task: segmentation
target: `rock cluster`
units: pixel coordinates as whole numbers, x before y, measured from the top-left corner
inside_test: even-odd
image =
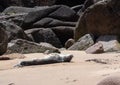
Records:
[[[119,21],[120,21],[119,16],[120,18],[119,11],[120,1],[116,0],[87,0],[83,1],[79,0],[79,4],[75,3],[70,3],[69,5],[67,0],[65,1],[53,0],[52,4],[67,4],[65,5],[56,5],[48,6],[50,5],[38,6],[36,6],[43,2],[41,1],[43,0],[31,0],[27,1],[17,0],[15,4],[19,3],[19,5],[23,6],[23,3],[27,3],[26,5],[30,4],[31,3],[37,7],[30,8],[26,7],[11,6],[7,8],[0,14],[0,28],[4,30],[3,35],[1,35],[1,37],[5,37],[6,43],[5,45],[1,45],[4,50],[1,50],[1,54],[2,54],[7,51],[7,42],[10,44],[11,42],[14,43],[15,47],[18,47],[12,52],[17,52],[21,53],[21,48],[20,49],[19,51],[15,51],[20,47],[26,49],[23,43],[27,43],[25,45],[28,45],[28,48],[30,48],[32,44],[30,42],[34,43],[36,50],[34,51],[28,50],[27,53],[32,52],[45,52],[45,50],[43,51],[39,51],[39,44],[45,42],[43,43],[47,43],[52,44],[47,46],[54,46],[55,49],[64,47],[68,49],[69,50],[86,50],[87,53],[92,53],[113,52],[119,52],[120,48],[119,39],[120,34],[119,29],[120,28]],[[16,1],[14,0],[11,1],[7,0],[3,2],[8,3],[12,3]],[[50,2],[48,1],[43,1],[45,0],[42,1],[50,4]],[[10,45],[9,45],[8,44],[8,48],[13,48],[9,46],[12,46]],[[19,46],[15,43],[19,43]],[[73,2],[72,0],[69,2]],[[3,40],[1,40],[1,44]],[[43,49],[46,49],[47,51],[46,47]],[[68,6],[73,6],[71,7]],[[7,3],[6,6],[7,7]]]
[[[99,50],[101,50],[102,53],[102,51],[105,52],[119,52],[120,48],[119,40],[120,32],[119,33],[120,23],[119,25],[120,20],[119,11],[120,11],[119,7],[120,5],[120,1],[116,0],[98,0],[94,1],[93,4],[84,10],[83,9],[85,8],[82,9],[80,13],[80,17],[77,26],[76,24],[75,34],[74,38],[76,42],[80,41],[78,40],[83,38],[80,38],[86,35],[84,34],[93,34],[95,43],[96,44],[86,50],[87,53],[99,53],[98,49]],[[102,47],[98,44],[99,43],[103,44],[102,45]],[[86,1],[87,4],[90,0],[88,0],[88,2]],[[87,6],[87,5],[88,4],[84,5]],[[73,47],[75,45],[74,43]],[[78,47],[77,45],[76,47]],[[102,50],[101,49],[102,48]]]
[[[55,5],[61,5],[61,4],[69,6],[73,6],[81,4],[83,4],[85,0],[0,0],[1,4],[0,2],[0,11],[2,11],[6,8],[10,6],[20,6],[29,7],[42,6],[49,6],[57,4]]]
[[[28,53],[41,52],[43,53],[49,50],[51,54],[51,52],[58,52],[60,51],[56,48],[61,48],[65,46],[66,41],[71,38],[73,38],[76,24],[79,17],[79,15],[73,10],[69,7],[64,5],[54,5],[54,6],[47,7],[49,6],[42,7],[38,7],[32,8],[23,7],[11,6],[4,10],[0,16],[0,21],[1,19],[0,25],[3,30],[4,28],[4,30],[7,35],[8,39],[8,49],[6,48],[7,53],[16,53],[14,52],[21,53]],[[44,44],[44,45],[40,43],[47,43],[52,45],[50,45]]]

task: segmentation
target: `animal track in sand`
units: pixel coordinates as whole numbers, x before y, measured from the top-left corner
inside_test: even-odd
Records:
[[[93,62],[103,64],[119,64],[120,62],[120,60],[114,59],[88,59],[84,61],[89,62]]]

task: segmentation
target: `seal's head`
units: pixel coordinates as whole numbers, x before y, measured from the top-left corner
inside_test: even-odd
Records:
[[[70,62],[72,60],[73,56],[72,54],[67,54],[64,58],[64,62]]]

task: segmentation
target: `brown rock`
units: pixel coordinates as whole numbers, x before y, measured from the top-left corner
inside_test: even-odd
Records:
[[[33,42],[28,41],[26,40],[19,39],[15,40],[12,40],[12,41],[8,43],[8,49],[7,54],[14,53],[25,53],[23,54],[32,53],[43,53],[47,50],[49,50],[49,53],[60,53],[59,49],[55,47],[50,44],[46,43],[40,43],[40,44]]]
[[[103,45],[101,43],[97,43],[87,49],[85,52],[88,53],[93,54],[104,53]]]
[[[108,77],[103,80],[96,85],[120,85],[120,77],[116,76],[112,76]]]
[[[119,25],[120,19],[120,12],[119,14],[120,10],[119,8],[120,6],[120,1],[118,0],[103,0],[105,1],[101,1],[97,3],[96,3],[93,5],[87,8],[83,14],[81,16],[79,20],[79,22],[76,28],[75,33],[75,41],[76,41],[82,36],[87,33],[91,33],[95,35],[95,36],[104,35],[112,35],[110,34],[116,35],[120,35],[120,34],[119,30],[120,31],[119,27],[120,29],[120,23]]]

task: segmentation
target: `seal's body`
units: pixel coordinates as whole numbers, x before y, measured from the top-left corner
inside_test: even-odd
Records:
[[[62,54],[52,53],[54,54],[50,54],[46,56],[42,59],[35,59],[26,61],[22,61],[16,66],[25,66],[38,65],[49,64],[56,63],[69,62],[70,62],[73,57],[73,55],[69,54],[64,55]]]

